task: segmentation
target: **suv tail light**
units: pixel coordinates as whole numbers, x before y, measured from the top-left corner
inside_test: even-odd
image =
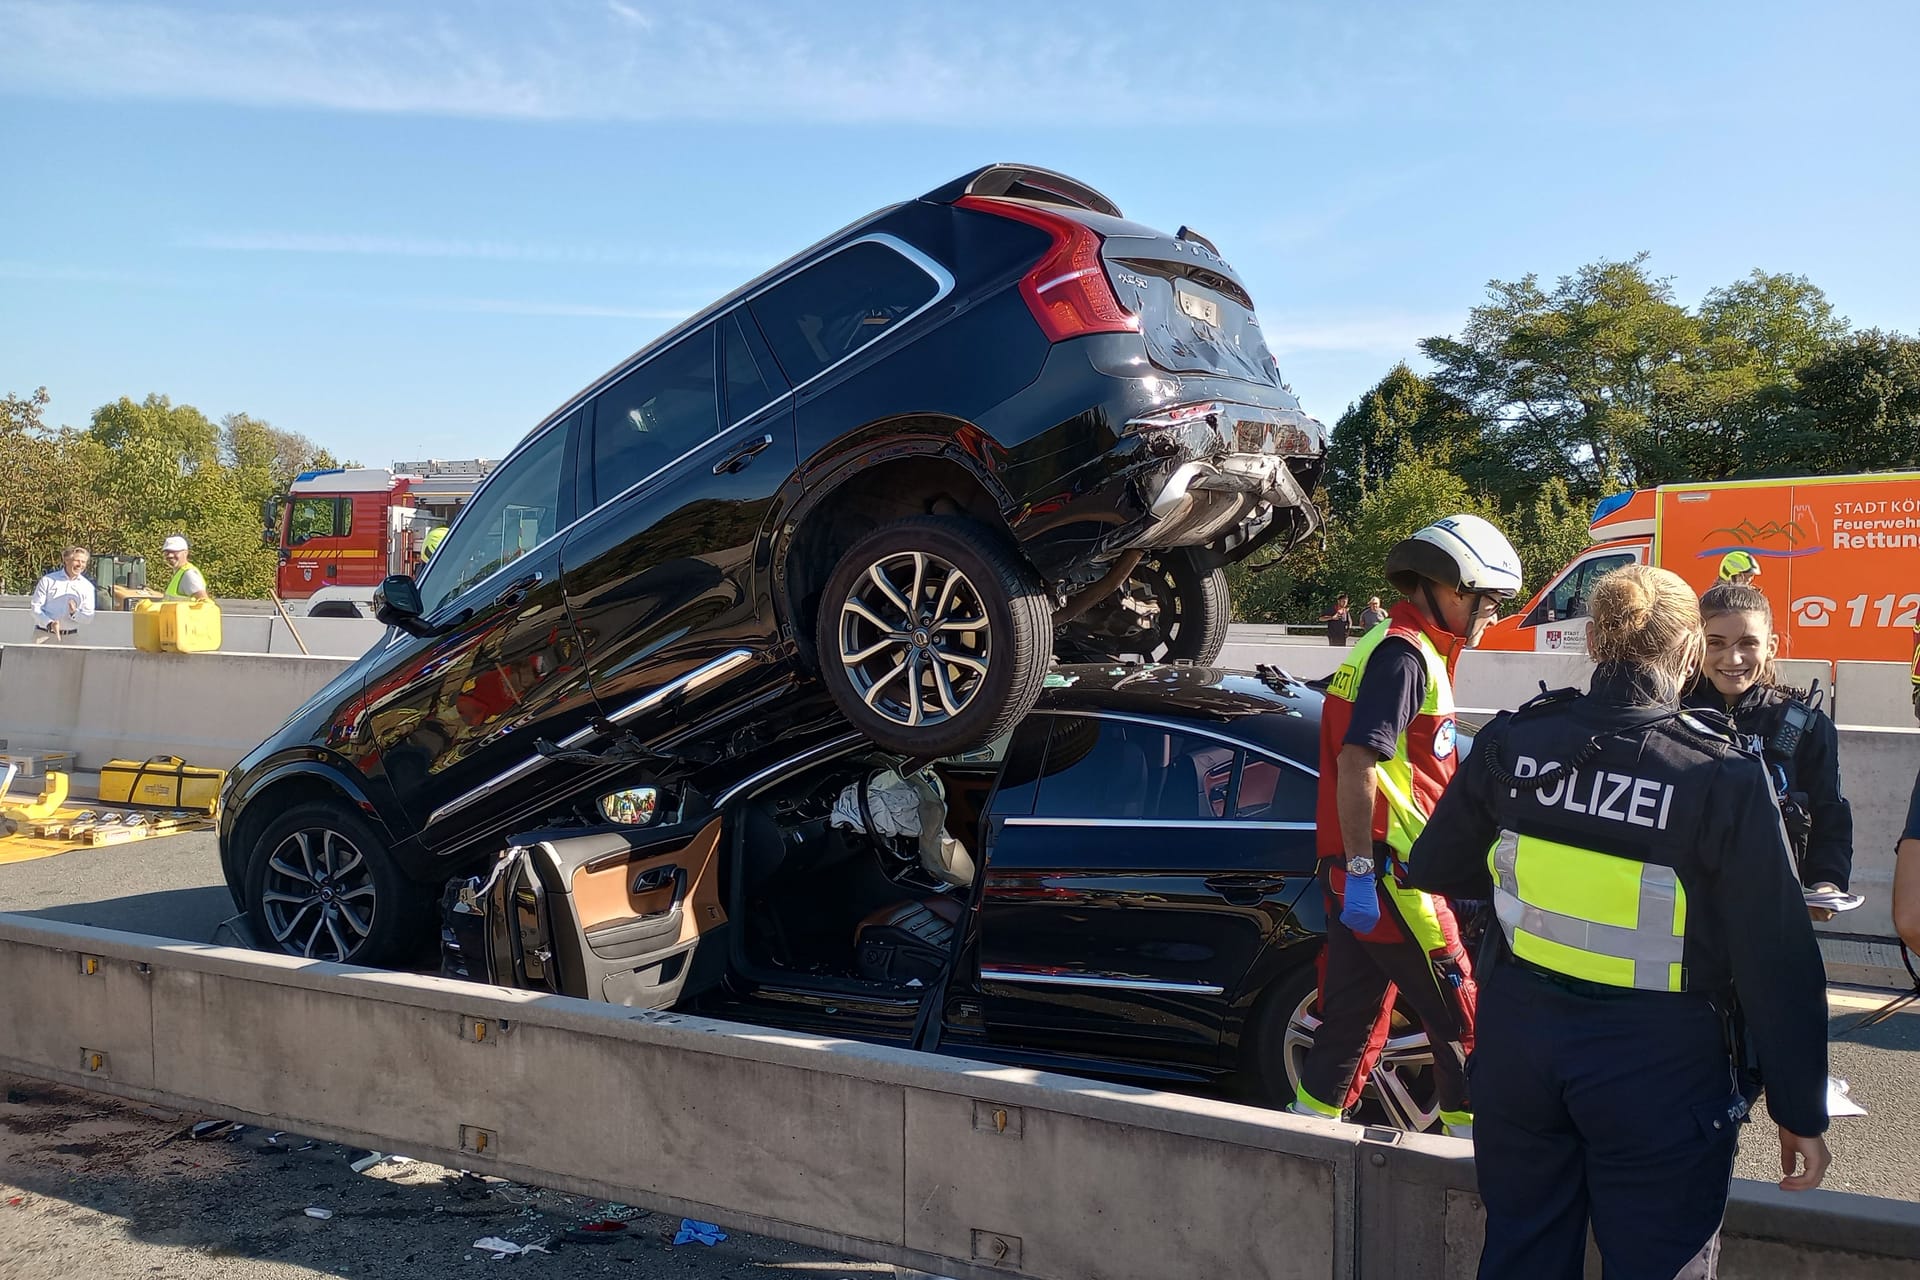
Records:
[[[1022,222],[1043,230],[1053,239],[1050,247],[1035,266],[1021,279],[1019,288],[1034,317],[1050,341],[1055,342],[1094,333],[1140,331],[1140,319],[1120,304],[1106,275],[1101,252],[1102,236],[1074,219],[1023,204],[977,196],[963,196],[955,206]]]

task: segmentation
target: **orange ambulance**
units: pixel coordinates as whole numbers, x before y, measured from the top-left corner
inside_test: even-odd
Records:
[[[1715,583],[1722,556],[1739,549],[1753,554],[1761,568],[1755,582],[1771,602],[1783,657],[1823,660],[1910,661],[1920,620],[1920,471],[1669,485],[1615,495],[1601,501],[1589,526],[1594,545],[1549,579],[1524,607],[1490,627],[1479,648],[1510,651],[1583,652],[1586,646],[1586,611],[1593,584],[1606,572],[1635,563],[1651,563],[1676,572],[1702,593]]]

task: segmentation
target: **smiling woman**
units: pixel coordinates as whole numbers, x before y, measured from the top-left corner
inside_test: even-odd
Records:
[[[1768,765],[1803,886],[1809,890],[1847,890],[1853,858],[1853,818],[1839,778],[1837,727],[1820,707],[1817,692],[1788,689],[1776,683],[1774,664],[1779,645],[1767,596],[1752,586],[1725,584],[1710,589],[1700,601],[1705,642],[1700,679],[1689,704],[1724,713],[1738,731],[1761,749]],[[1815,920],[1831,919],[1835,911],[1825,907],[1808,907]]]

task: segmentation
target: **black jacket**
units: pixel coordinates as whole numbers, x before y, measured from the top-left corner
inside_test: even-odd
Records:
[[[1765,761],[1784,770],[1789,801],[1807,814],[1804,836],[1790,817],[1789,832],[1800,858],[1800,880],[1808,887],[1824,882],[1848,889],[1853,855],[1853,814],[1842,791],[1839,774],[1836,725],[1827,714],[1809,707],[1811,714],[1796,749],[1790,754],[1765,749]],[[1688,705],[1720,712],[1730,717],[1741,736],[1757,738],[1764,744],[1771,741],[1794,694],[1778,688],[1757,686],[1748,690],[1732,707],[1704,678],[1687,701]]]
[[[1588,695],[1536,702],[1516,713],[1501,713],[1483,731],[1410,852],[1406,875],[1413,886],[1451,897],[1486,901],[1495,895],[1488,854],[1503,829],[1674,869],[1687,898],[1684,950],[1687,990],[1726,1001],[1737,993],[1767,1087],[1768,1107],[1777,1123],[1806,1137],[1826,1130],[1827,1024],[1824,971],[1771,787],[1762,763],[1730,739],[1723,718],[1687,713],[1646,723],[1675,708],[1658,704],[1649,685],[1627,673],[1601,666]],[[1590,741],[1598,745],[1567,781],[1531,791],[1501,781],[1573,762]],[[1686,998],[1649,993],[1647,999]]]

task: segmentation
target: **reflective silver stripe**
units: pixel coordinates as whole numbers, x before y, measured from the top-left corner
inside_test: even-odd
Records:
[[[1511,830],[1502,830],[1494,851],[1496,912],[1510,945],[1516,947],[1515,932],[1520,929],[1539,938],[1591,954],[1626,960],[1634,965],[1633,988],[1663,992],[1674,990],[1670,980],[1671,966],[1683,964],[1684,938],[1671,933],[1679,894],[1677,876],[1672,868],[1648,863],[1640,864],[1637,928],[1609,925],[1549,911],[1527,903],[1518,895],[1517,860],[1520,836]]]
[[[1002,968],[981,968],[981,980],[1018,984],[1052,985],[1178,994],[1223,995],[1223,986],[1204,983],[1186,983],[1160,980],[1084,975],[1072,975]]]
[[[755,659],[751,650],[736,648],[638,699],[608,716],[611,721],[624,721],[659,704],[675,694],[692,691]],[[427,819],[430,826],[482,799],[550,761],[546,756],[535,754],[470,791],[435,809]],[[601,731],[591,724],[561,740],[559,747],[568,748],[579,746]]]

